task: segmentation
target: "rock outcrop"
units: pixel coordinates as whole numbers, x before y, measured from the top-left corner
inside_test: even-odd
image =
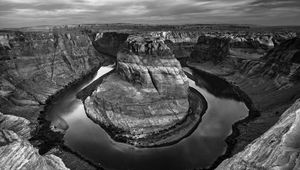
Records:
[[[222,170],[255,169],[294,169],[292,170],[300,169],[300,128],[300,100],[297,100],[288,110],[284,112],[280,119],[276,124],[260,137],[246,147],[243,151],[224,161],[218,166],[217,170]]]
[[[130,34],[125,33],[109,32],[100,32],[102,33],[97,33],[93,42],[93,44],[96,50],[101,53],[106,54],[110,56],[117,56],[118,50],[119,49],[121,44],[125,41],[129,35]]]
[[[10,115],[4,115],[0,113],[0,164],[1,169],[5,170],[6,169],[14,170],[21,169],[29,169],[36,170],[40,169],[47,170],[69,170],[64,164],[61,159],[53,155],[49,154],[42,156],[39,154],[37,149],[36,149],[27,141],[31,136],[30,134],[32,130],[30,126],[30,122],[26,119]]]
[[[99,85],[92,95],[86,98],[84,102],[87,115],[93,120],[108,130],[115,139],[125,141],[136,146],[146,147],[168,143],[162,136],[171,137],[170,133],[171,129],[178,130],[176,125],[181,124],[185,121],[189,112],[189,96],[195,98],[197,102],[200,98],[195,95],[189,95],[189,87],[188,80],[183,71],[179,63],[173,55],[170,49],[159,37],[145,36],[132,36],[127,37],[127,41],[123,43],[117,55],[117,67],[116,71],[103,80],[103,83]],[[200,101],[200,104],[196,104],[194,110],[198,114],[202,113],[204,106]],[[183,137],[179,135],[176,137],[172,137],[172,141]],[[196,125],[192,122],[191,125]]]
[[[300,69],[299,55],[300,51],[300,38],[294,38],[281,43],[282,44],[278,46],[268,52],[265,56],[261,58],[261,60],[256,61],[246,60],[242,61],[240,67],[242,68],[241,71],[249,76],[254,76],[258,75],[262,76],[267,79],[273,79],[280,88],[284,88],[292,86],[295,81],[297,81],[299,74],[298,70]]]
[[[18,135],[25,139],[27,139],[31,138],[31,135],[35,129],[34,125],[33,127],[30,121],[24,118],[11,115],[3,115],[1,112],[0,114],[0,128],[1,130],[4,129],[12,131]]]

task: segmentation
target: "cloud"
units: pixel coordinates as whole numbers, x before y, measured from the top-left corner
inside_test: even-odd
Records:
[[[300,9],[300,0],[162,0],[72,0],[0,0],[0,27],[12,27],[51,24],[69,24],[92,23],[107,23],[120,22],[172,24],[197,23],[227,23],[277,25],[294,24],[299,25]]]

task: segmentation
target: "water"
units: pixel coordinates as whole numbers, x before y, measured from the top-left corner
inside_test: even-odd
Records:
[[[193,80],[189,79],[190,85],[201,93],[206,99],[208,104],[208,108],[201,122],[195,131],[188,137],[182,140],[178,143],[170,146],[155,148],[145,148],[141,149],[125,144],[116,142],[111,139],[101,127],[94,123],[86,116],[82,102],[75,96],[78,92],[92,82],[113,69],[112,65],[107,67],[101,67],[93,80],[88,80],[80,85],[68,90],[53,103],[47,113],[48,119],[52,121],[65,120],[69,127],[64,138],[66,146],[88,159],[98,163],[105,168],[110,169],[131,169],[129,170],[141,169],[145,170],[171,169],[176,170],[206,167],[210,165],[220,156],[226,151],[226,144],[224,140],[230,135],[232,124],[244,118],[248,115],[248,110],[244,103],[236,101],[231,99],[227,99],[213,95],[203,88],[198,87]],[[185,68],[185,71],[192,73],[189,69]]]

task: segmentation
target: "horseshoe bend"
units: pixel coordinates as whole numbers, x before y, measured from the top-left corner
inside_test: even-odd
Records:
[[[0,168],[9,169],[149,169],[270,169],[282,168],[293,169],[299,168],[299,102],[299,61],[300,40],[296,29],[292,27],[279,28],[226,25],[213,25],[209,27],[198,25],[172,25],[98,24],[39,27],[0,30]]]
[[[194,90],[189,90],[188,79],[181,67],[179,61],[175,58],[170,49],[164,42],[163,38],[135,36],[129,36],[127,40],[122,44],[116,58],[116,70],[103,80],[103,82],[97,87],[93,93],[84,100],[84,104],[87,115],[94,121],[107,129],[116,129],[116,132],[112,132],[113,138],[123,140],[136,146],[149,146],[160,145],[178,140],[184,136],[196,125],[205,109],[205,102],[201,94],[197,94]],[[172,133],[180,133],[174,137]]]

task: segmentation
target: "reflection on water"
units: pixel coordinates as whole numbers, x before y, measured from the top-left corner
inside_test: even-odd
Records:
[[[201,93],[207,101],[208,105],[208,109],[197,129],[188,137],[182,140],[178,143],[170,146],[155,148],[146,148],[140,149],[126,144],[115,142],[111,139],[101,127],[94,123],[86,116],[82,102],[75,96],[80,90],[104,74],[112,70],[112,66],[107,67],[101,67],[94,79],[84,83],[82,85],[67,91],[61,96],[55,102],[48,111],[48,120],[55,121],[60,117],[66,121],[69,126],[65,136],[65,144],[74,151],[91,160],[100,164],[104,167],[110,169],[157,169],[189,169],[197,167],[204,167],[208,166],[219,156],[223,154],[226,148],[225,138],[231,133],[231,128],[233,123],[244,118],[248,115],[248,110],[244,103],[239,102],[229,99],[223,99],[211,94],[206,90],[197,86],[193,80],[189,79],[190,85]],[[188,72],[193,72],[186,70]]]

